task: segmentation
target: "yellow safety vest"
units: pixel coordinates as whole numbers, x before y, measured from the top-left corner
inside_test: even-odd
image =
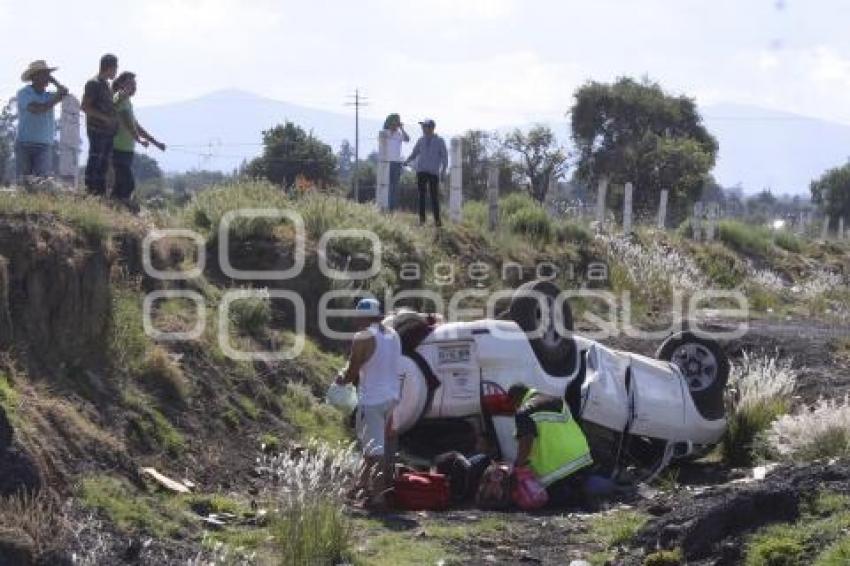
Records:
[[[540,411],[530,415],[536,426],[537,436],[532,446],[529,461],[529,465],[540,483],[546,487],[593,463],[586,439],[578,424],[571,416],[568,406],[564,402],[562,412]],[[536,390],[529,390],[522,402],[523,405],[535,394]]]

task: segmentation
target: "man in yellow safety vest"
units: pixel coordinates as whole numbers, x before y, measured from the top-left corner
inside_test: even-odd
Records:
[[[516,411],[515,417],[518,448],[515,467],[528,466],[534,473],[539,482],[546,487],[550,495],[550,501],[555,504],[564,501],[566,493],[571,492],[574,486],[570,479],[575,473],[590,466],[593,462],[587,441],[579,425],[571,415],[568,407],[562,399],[540,393],[523,385],[514,385],[508,392]]]

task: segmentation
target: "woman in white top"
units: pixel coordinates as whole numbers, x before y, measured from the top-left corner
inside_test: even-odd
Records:
[[[399,183],[403,165],[402,150],[402,143],[409,142],[410,138],[406,132],[400,118],[399,114],[394,113],[387,116],[384,125],[384,129],[389,133],[388,140],[388,160],[390,164],[389,195],[389,210],[394,210],[397,208],[399,195]]]

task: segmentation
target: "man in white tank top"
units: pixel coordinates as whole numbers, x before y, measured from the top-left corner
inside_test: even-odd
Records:
[[[394,450],[386,448],[388,438],[393,436],[391,417],[394,408],[400,397],[401,383],[399,372],[399,363],[401,355],[401,341],[396,331],[383,325],[381,307],[377,300],[368,297],[359,301],[355,309],[359,315],[357,321],[360,330],[354,337],[347,367],[337,380],[339,384],[356,383],[358,387],[358,406],[356,416],[356,430],[366,463],[359,487],[366,489],[369,496],[374,497],[379,496],[389,487],[392,476]]]

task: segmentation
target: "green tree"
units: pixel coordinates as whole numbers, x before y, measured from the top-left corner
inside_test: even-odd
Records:
[[[156,160],[143,153],[136,153],[133,158],[132,170],[135,179],[138,184],[161,181],[163,174]]]
[[[351,179],[354,166],[354,151],[349,141],[344,139],[336,156],[337,164],[337,177],[342,184],[347,185]]]
[[[505,148],[519,156],[519,169],[526,178],[530,195],[541,203],[545,200],[549,187],[550,179],[560,177],[565,171],[567,167],[567,156],[565,151],[558,143],[554,133],[551,129],[543,125],[535,125],[526,134],[518,129],[508,134],[504,142]]]
[[[0,111],[0,184],[5,184],[12,180],[14,173],[13,151],[16,134],[16,116],[13,110],[14,99],[8,102]]]
[[[518,190],[518,176],[517,165],[513,162],[503,146],[502,142],[496,133],[480,130],[469,130],[462,137],[462,185],[464,193],[464,199],[473,200],[486,200],[487,189],[488,169],[491,164],[495,164],[499,170],[499,187],[502,194]]]
[[[683,96],[673,96],[664,92],[660,85],[647,79],[640,81],[624,77],[611,84],[591,81],[579,88],[574,95],[575,100],[571,110],[572,137],[578,152],[577,177],[594,186],[603,176],[617,187],[631,181],[635,187],[634,204],[636,214],[651,215],[656,210],[661,188],[670,190],[670,215],[680,217],[691,204],[699,199],[709,172],[714,165],[718,148],[717,142],[704,126],[693,99]],[[619,193],[616,189],[612,194],[615,200]]]
[[[830,169],[819,178],[811,183],[810,188],[813,202],[827,215],[832,219],[843,217],[850,220],[850,162],[842,166]]]
[[[286,121],[284,125],[279,125],[263,132],[263,155],[251,161],[247,167],[248,174],[255,177],[263,177],[274,183],[282,185],[287,188],[294,186],[297,177],[301,176],[321,186],[326,186],[335,180],[337,160],[331,147],[290,121]]]

